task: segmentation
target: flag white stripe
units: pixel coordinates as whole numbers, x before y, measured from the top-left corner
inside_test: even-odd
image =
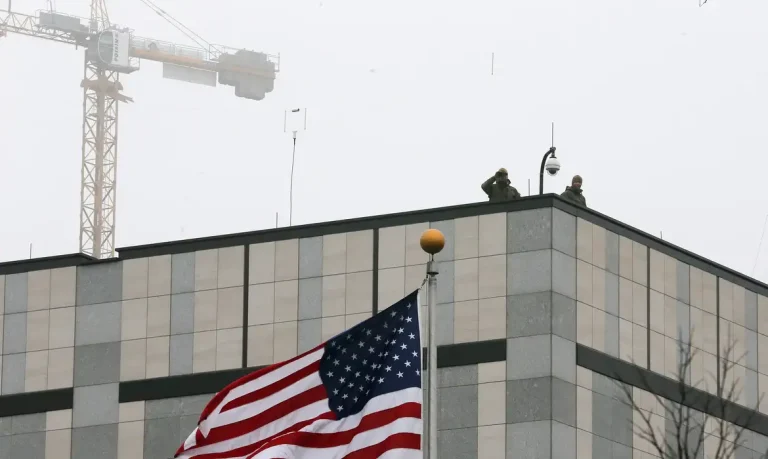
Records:
[[[209,416],[208,420],[211,431],[215,428],[237,423],[263,412],[279,404],[307,391],[323,384],[319,372],[315,372],[283,389],[269,396],[251,403],[220,413]]]
[[[360,412],[356,414],[348,416],[340,420],[323,420],[305,427],[300,431],[309,431],[319,433],[337,433],[352,430],[358,427],[362,421],[363,417],[381,411],[396,407],[409,402],[421,403],[422,396],[420,388],[410,388],[378,396],[370,400]]]
[[[387,425],[360,433],[349,444],[328,448],[310,448],[293,445],[279,445],[267,448],[255,455],[252,459],[272,459],[276,457],[284,457],[288,458],[299,457],[310,457],[314,459],[336,459],[341,458],[345,455],[381,442],[385,440],[392,435],[400,433],[422,434],[422,424],[421,419],[411,418],[400,418]]]
[[[378,457],[378,459],[423,459],[423,452],[419,450],[398,448],[390,450]],[[314,452],[322,450],[310,448],[299,448],[308,455],[302,457],[312,457],[313,459],[317,457]],[[229,459],[246,459],[248,456],[236,456]],[[260,456],[256,456],[252,459],[260,459]],[[277,447],[271,450],[275,452]],[[334,459],[341,456],[333,456]]]
[[[199,454],[230,451],[260,441],[286,429],[299,422],[314,418],[328,411],[329,409],[327,400],[322,400],[313,404],[289,414],[255,431],[233,439],[205,446],[185,453],[179,456],[179,459],[187,459]],[[355,429],[366,415],[392,408],[407,403],[422,403],[422,392],[420,388],[409,388],[403,390],[374,397],[367,403],[362,411],[338,421],[320,420],[306,427],[301,431],[312,431],[322,433],[332,433]]]
[[[405,449],[393,449],[388,451],[382,455],[377,458],[379,459],[423,459],[423,450]]]
[[[198,428],[196,426],[195,428],[192,432],[187,438],[183,444],[184,450],[187,450],[191,448],[196,445],[196,433],[198,432]]]
[[[321,348],[267,374],[245,384],[233,388],[225,397],[222,401],[212,412],[207,419],[203,420],[199,425],[199,429],[206,437],[212,427],[209,421],[211,417],[220,413],[224,406],[231,401],[249,393],[259,390],[287,377],[313,363],[321,359],[325,348]]]
[[[258,390],[268,386],[293,374],[322,358],[325,349],[321,348],[297,360],[254,380],[248,382],[231,390],[227,398],[238,398],[244,395]]]
[[[320,400],[301,409],[292,412],[281,418],[263,426],[263,427],[232,439],[204,446],[181,454],[177,459],[186,459],[195,457],[196,455],[225,452],[256,443],[272,436],[289,428],[297,423],[313,419],[329,411],[327,400]]]

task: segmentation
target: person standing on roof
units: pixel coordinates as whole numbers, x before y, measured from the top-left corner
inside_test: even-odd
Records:
[[[490,178],[481,185],[482,190],[487,194],[490,202],[500,202],[518,199],[521,197],[519,193],[515,188],[511,186],[508,176],[508,172],[505,168],[501,168]]]
[[[587,207],[585,198],[581,187],[582,185],[582,177],[579,175],[575,175],[572,180],[572,185],[566,187],[566,189],[560,196],[571,203],[585,207]]]

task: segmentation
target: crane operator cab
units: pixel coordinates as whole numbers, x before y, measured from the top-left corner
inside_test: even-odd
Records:
[[[130,54],[131,42],[131,35],[129,31],[113,30],[109,29],[104,31],[99,34],[96,44],[95,56],[90,57],[100,64],[104,65],[106,69],[117,71],[121,73],[131,73],[139,69],[138,63],[138,59],[132,59]],[[93,53],[92,48],[89,52]]]

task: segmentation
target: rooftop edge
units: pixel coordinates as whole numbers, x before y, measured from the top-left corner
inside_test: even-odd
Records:
[[[597,225],[673,257],[690,265],[768,297],[768,285],[758,280],[708,259],[591,209],[576,206],[564,200],[554,193],[526,197],[513,201],[493,203],[483,202],[325,222],[220,235],[118,248],[118,258],[99,260],[84,254],[72,254],[0,263],[0,275],[47,269],[189,252],[266,242],[321,236],[335,233],[361,231],[431,221],[437,221],[505,212],[512,212],[553,207]]]
[[[47,269],[52,269],[76,266],[87,264],[98,261],[98,260],[88,255],[80,253],[68,254],[4,262],[0,262],[0,275],[16,274],[31,271]]]

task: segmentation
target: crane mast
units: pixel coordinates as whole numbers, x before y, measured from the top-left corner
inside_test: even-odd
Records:
[[[56,13],[49,0],[49,12],[41,11],[35,16],[12,12],[10,0],[7,11],[0,10],[0,38],[10,32],[84,47],[83,100],[80,230],[79,243],[80,252],[96,258],[113,258],[115,251],[115,236],[119,102],[132,102],[131,98],[121,94],[120,73],[131,73],[139,69],[138,60],[143,59],[162,62],[171,78],[213,86],[217,83],[236,87],[236,96],[257,100],[262,100],[267,92],[271,93],[280,58],[252,51],[233,49],[209,44],[148,0],[141,1],[163,16],[177,28],[204,46],[199,48],[178,45],[157,40],[134,37],[130,30],[114,27],[109,20],[105,0],[90,0],[90,17],[85,26],[79,18]]]
[[[117,155],[118,97],[120,86],[118,72],[101,68],[98,63],[89,58],[86,53],[82,85],[84,93],[81,184],[80,243],[80,251],[97,258],[110,257],[114,255],[116,204]]]
[[[113,257],[115,248],[115,238],[117,159],[118,119],[118,96],[121,88],[118,71],[105,69],[92,48],[85,51],[84,76],[81,84],[84,93],[83,116],[81,185],[80,236],[80,252],[99,258]],[[90,30],[91,36],[95,36],[110,24],[102,0],[91,0]]]

